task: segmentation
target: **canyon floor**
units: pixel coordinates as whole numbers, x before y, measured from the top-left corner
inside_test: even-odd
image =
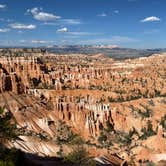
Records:
[[[76,145],[78,149],[83,146],[91,157],[100,162],[104,156],[109,160],[109,164],[115,166],[128,164],[129,165],[145,165],[150,164],[163,165],[160,163],[166,161],[166,53],[156,54],[146,57],[118,60],[113,59],[102,54],[89,55],[81,54],[70,54],[66,55],[49,53],[39,49],[34,50],[28,49],[10,49],[6,50],[2,49],[0,52],[0,107],[12,114],[13,120],[16,124],[19,131],[19,139],[6,143],[7,148],[14,147],[28,153],[40,156],[61,157],[71,153],[73,149],[73,142],[80,138],[82,139],[81,145]]]

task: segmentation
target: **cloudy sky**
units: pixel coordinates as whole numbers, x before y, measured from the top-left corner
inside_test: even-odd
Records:
[[[25,46],[58,45],[95,44],[118,45],[122,47],[139,48],[159,48],[166,47],[166,14],[165,10],[166,4],[166,0],[23,0],[0,0],[0,46]]]

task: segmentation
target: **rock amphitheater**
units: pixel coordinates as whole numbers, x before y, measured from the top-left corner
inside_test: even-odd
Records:
[[[20,149],[25,152],[37,154],[43,156],[57,156],[57,153],[61,147],[57,142],[57,138],[62,137],[63,140],[70,135],[69,130],[73,133],[81,136],[86,142],[86,147],[90,153],[96,157],[111,154],[117,154],[121,159],[129,162],[133,159],[136,164],[151,161],[156,163],[162,160],[166,160],[166,54],[155,55],[145,58],[118,60],[112,59],[101,54],[93,55],[74,54],[66,55],[59,55],[48,53],[44,50],[37,49],[33,50],[14,49],[2,50],[0,52],[0,107],[12,113],[13,118],[21,132],[20,139],[7,144],[8,147],[15,147]],[[63,144],[63,150],[67,153],[70,149],[68,145]],[[64,129],[60,129],[63,123]]]

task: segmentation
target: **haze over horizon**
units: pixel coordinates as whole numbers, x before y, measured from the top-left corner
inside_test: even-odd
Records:
[[[136,48],[166,48],[166,42],[165,38],[166,34],[165,30],[166,26],[166,21],[165,9],[166,1],[162,0],[119,0],[92,0],[90,1],[86,0],[82,1],[76,0],[62,0],[60,1],[56,0],[52,1],[40,0],[29,0],[21,3],[17,0],[14,1],[10,0],[0,0],[0,46],[6,46],[10,47],[17,46],[25,46],[29,47],[33,46],[64,45],[117,45],[121,47]]]

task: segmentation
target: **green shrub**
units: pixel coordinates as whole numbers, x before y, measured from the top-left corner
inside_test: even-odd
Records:
[[[3,114],[4,110],[4,108],[3,110],[0,106],[0,115]]]
[[[101,132],[99,137],[98,138],[98,142],[102,144],[106,141],[107,141],[107,136],[102,132]]]
[[[2,110],[4,109],[0,108],[0,143],[1,143],[8,140],[15,139],[16,139],[17,136],[16,131],[16,126],[15,124],[11,124],[11,118],[12,118],[10,114],[11,113],[7,113],[3,115],[2,115],[4,111]]]
[[[11,161],[0,161],[0,166],[14,166],[15,164]]]
[[[3,147],[3,143],[9,140],[12,140],[17,138],[17,136],[16,125],[11,123],[11,121],[12,117],[10,113],[4,113],[4,108],[3,110],[0,106],[0,166],[14,166],[14,162],[16,158],[17,154],[17,150],[13,148],[14,149],[10,149],[10,150]]]
[[[156,165],[152,162],[148,162],[147,164],[146,162],[146,166],[154,166]]]
[[[131,144],[133,135],[138,135],[138,133],[134,127],[128,132],[130,133],[120,133],[118,137],[119,137],[119,141],[123,144],[126,145],[130,145]]]
[[[0,146],[0,166],[14,166],[18,156],[18,150],[14,148],[10,149],[7,149],[2,146]]]
[[[107,119],[106,124],[106,130],[107,132],[111,132],[114,131],[114,126],[111,124],[110,123]]]
[[[152,116],[152,110],[148,109],[144,112],[143,113],[140,109],[138,113],[140,114],[142,118],[148,118]]]
[[[163,115],[165,116],[161,118],[160,125],[162,125],[162,126],[166,131],[166,115]]]
[[[141,132],[143,132],[143,135],[139,138],[143,139],[147,139],[145,138],[155,135],[156,133],[153,129],[153,127],[151,122],[150,119],[147,123],[147,128],[145,128],[145,127],[141,129]]]
[[[83,165],[83,164],[85,161],[88,155],[86,150],[82,147],[78,148],[74,148],[73,151],[66,156],[64,158],[64,162],[69,163],[76,165]]]
[[[57,153],[58,156],[62,158],[64,155],[63,151],[63,147],[61,145],[60,148],[58,152]]]
[[[89,154],[84,147],[84,143],[85,143],[81,137],[77,136],[75,137],[73,137],[75,138],[71,140],[70,144],[72,147],[72,151],[66,156],[64,156],[64,162],[68,164],[68,165],[81,166],[79,165],[84,166],[96,166],[95,161],[91,160],[93,159],[89,157]]]
[[[115,101],[112,97],[108,96],[107,100],[110,102],[115,102]]]

